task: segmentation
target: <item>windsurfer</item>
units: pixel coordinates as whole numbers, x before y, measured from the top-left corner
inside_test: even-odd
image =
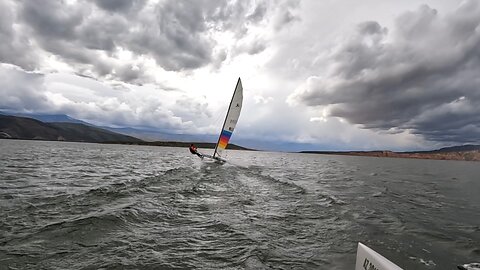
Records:
[[[197,147],[193,144],[191,144],[189,148],[189,151],[193,154],[195,154],[201,158],[203,158],[203,155],[198,152]]]

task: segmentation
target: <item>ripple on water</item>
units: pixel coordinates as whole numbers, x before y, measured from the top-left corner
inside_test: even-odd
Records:
[[[365,242],[406,269],[450,269],[479,257],[478,203],[469,190],[480,187],[468,180],[478,175],[478,167],[457,164],[400,160],[258,152],[232,152],[232,158],[245,166],[206,164],[192,156],[185,156],[185,149],[153,147],[34,142],[5,146],[1,140],[3,154],[0,193],[0,262],[9,269],[194,269],[346,269],[354,267],[356,241]]]

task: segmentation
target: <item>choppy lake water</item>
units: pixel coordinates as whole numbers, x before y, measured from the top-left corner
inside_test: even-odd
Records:
[[[470,162],[397,159],[237,151],[229,151],[228,158],[232,163],[221,166],[201,161],[183,148],[175,148],[54,142],[0,140],[0,269],[316,269],[354,269],[357,242],[361,241],[405,269],[455,269],[458,264],[480,261],[480,163]]]

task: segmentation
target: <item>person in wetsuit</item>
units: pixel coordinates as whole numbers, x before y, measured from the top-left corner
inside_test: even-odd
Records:
[[[191,144],[189,148],[189,151],[193,154],[195,154],[201,158],[203,158],[203,156],[199,153],[198,152],[197,147],[193,144]]]

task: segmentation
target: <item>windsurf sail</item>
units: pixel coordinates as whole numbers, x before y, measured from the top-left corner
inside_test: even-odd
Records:
[[[402,270],[402,269],[378,253],[361,243],[358,243],[355,270],[368,270],[372,269],[379,270]]]
[[[227,146],[239,118],[242,106],[243,96],[243,90],[241,80],[239,77],[230,103],[223,126],[222,127],[217,144],[216,143],[215,150],[213,156],[214,158],[223,160],[222,156]]]

